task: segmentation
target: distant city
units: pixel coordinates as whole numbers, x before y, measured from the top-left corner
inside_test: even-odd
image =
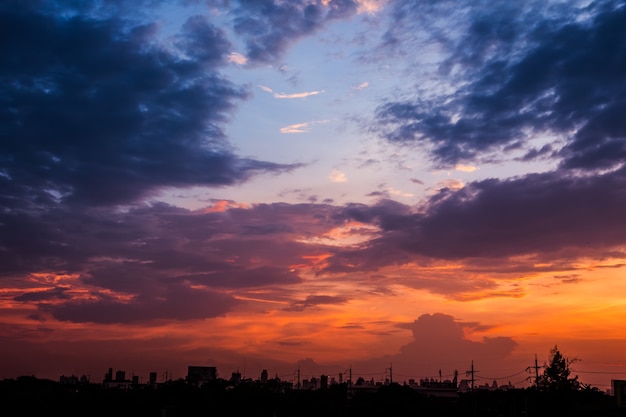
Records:
[[[253,382],[278,386],[285,390],[324,390],[334,385],[345,384],[351,391],[375,391],[382,387],[394,383],[390,367],[388,376],[382,381],[376,381],[372,378],[368,380],[362,377],[353,378],[351,369],[333,376],[323,374],[318,377],[300,378],[299,370],[295,372],[293,379],[281,379],[277,374],[271,378],[268,370],[263,370],[257,378],[243,377],[240,371],[233,372],[229,378],[220,378],[216,366],[200,366],[190,365],[187,369],[187,375],[183,378],[174,379],[166,372],[159,380],[157,372],[149,372],[146,379],[136,374],[129,375],[123,370],[108,369],[101,382],[103,388],[128,390],[143,386],[155,386],[175,380],[199,388],[206,384],[220,380],[233,387],[243,383]],[[454,371],[452,379],[445,377],[416,379],[410,378],[400,384],[431,396],[449,397],[476,389],[485,390],[509,390],[516,387],[510,382],[500,385],[495,379],[490,383],[477,384],[473,379],[458,379],[458,371]],[[86,375],[79,376],[75,375],[67,376],[63,375],[58,378],[60,383],[66,385],[76,385],[98,383]]]
[[[61,375],[57,381],[29,376],[0,380],[0,399],[6,409],[18,409],[22,415],[51,415],[105,417],[173,417],[197,415],[213,415],[218,410],[226,410],[232,416],[297,417],[336,417],[399,416],[446,417],[454,416],[513,417],[551,417],[565,415],[572,417],[624,417],[626,409],[626,381],[612,380],[613,390],[604,392],[577,382],[577,377],[538,377],[538,368],[529,368],[519,373],[533,373],[537,378],[532,385],[519,388],[510,383],[499,384],[496,379],[489,383],[478,383],[474,368],[464,374],[469,378],[460,379],[457,370],[448,376],[440,372],[438,378],[407,379],[400,382],[394,381],[391,367],[387,368],[385,378],[377,381],[373,378],[354,377],[351,368],[341,373],[302,378],[298,369],[291,378],[281,378],[265,369],[252,379],[235,370],[228,378],[220,377],[216,366],[188,365],[185,377],[173,378],[170,373],[147,372],[145,376],[119,369],[110,368],[101,377],[93,378],[89,375]]]

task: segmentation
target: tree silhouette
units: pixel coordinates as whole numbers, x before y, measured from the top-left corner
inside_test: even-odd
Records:
[[[570,365],[578,361],[578,358],[570,359],[563,356],[556,345],[550,352],[549,364],[544,365],[544,373],[539,377],[538,384],[538,388],[550,391],[573,391],[578,390],[582,387],[578,380],[578,376],[570,377],[571,374]]]

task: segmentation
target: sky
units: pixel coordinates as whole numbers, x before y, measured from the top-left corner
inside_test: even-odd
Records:
[[[536,361],[542,367],[554,345],[564,354],[581,382],[606,390],[614,379],[626,379],[626,3],[622,1],[275,0],[8,1],[0,7],[0,378],[34,375],[43,378],[85,374],[98,383],[110,367],[147,380],[149,372],[181,379],[189,366],[213,366],[227,380],[233,371],[257,379],[263,369],[284,380],[347,373],[376,381],[459,375],[463,380],[474,363],[476,383],[528,385]]]

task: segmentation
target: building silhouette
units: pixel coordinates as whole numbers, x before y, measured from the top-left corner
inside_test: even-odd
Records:
[[[206,366],[188,366],[187,381],[190,385],[200,386],[205,384],[208,382],[217,380],[217,371],[216,367]]]

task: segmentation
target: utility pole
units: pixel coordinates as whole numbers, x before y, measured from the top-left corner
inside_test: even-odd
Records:
[[[535,378],[536,383],[536,387],[540,386],[539,385],[539,375],[538,370],[539,368],[537,360],[537,356],[535,353],[535,368],[536,380]]]
[[[537,355],[535,353],[535,362],[534,366],[530,366],[526,368],[526,371],[529,372],[531,368],[535,370],[535,387],[538,388],[539,384],[539,375],[538,370],[539,368],[537,359]]]
[[[471,369],[470,371],[466,371],[466,376],[472,375],[471,376],[471,390],[474,391],[475,373],[479,372],[474,370],[474,364],[472,359],[471,365]]]
[[[535,352],[535,386],[539,387],[539,366],[537,363],[537,355]]]
[[[298,365],[297,374],[297,388],[299,391],[300,387],[300,368]]]

